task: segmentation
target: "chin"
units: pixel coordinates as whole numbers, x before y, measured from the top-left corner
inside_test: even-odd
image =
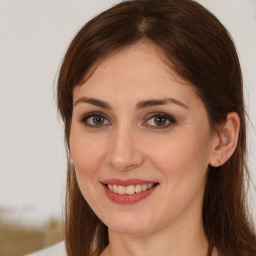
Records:
[[[123,234],[132,235],[143,235],[149,233],[151,230],[152,232],[152,225],[148,225],[150,224],[146,221],[139,218],[132,218],[130,215],[130,217],[118,219],[119,218],[112,218],[116,221],[112,221],[108,223],[106,223],[108,228],[112,231]]]
[[[113,231],[117,233],[128,235],[144,235],[150,232],[149,231],[146,227],[127,226],[118,226],[116,225],[108,228],[110,229],[108,230]]]

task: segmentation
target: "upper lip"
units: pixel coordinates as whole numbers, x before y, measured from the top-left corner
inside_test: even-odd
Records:
[[[152,184],[158,183],[158,182],[150,180],[145,180],[139,179],[133,178],[135,179],[127,179],[125,180],[116,178],[112,178],[110,179],[106,179],[101,181],[102,184],[107,185],[105,184],[116,185],[127,186],[132,185],[149,184],[154,183]]]

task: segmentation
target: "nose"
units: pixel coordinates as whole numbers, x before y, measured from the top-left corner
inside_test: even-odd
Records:
[[[127,171],[135,169],[142,165],[144,161],[144,156],[140,146],[140,141],[133,130],[126,127],[120,128],[115,131],[112,135],[110,140],[108,152],[107,156],[107,160],[108,164],[112,166],[115,170],[120,171]]]

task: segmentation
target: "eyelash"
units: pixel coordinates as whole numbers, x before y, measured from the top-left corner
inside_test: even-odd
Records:
[[[107,118],[106,115],[100,112],[92,112],[83,116],[80,120],[80,122],[84,123],[87,127],[97,128],[101,128],[104,125],[109,125],[110,123]],[[151,128],[156,129],[162,129],[167,128],[172,125],[177,123],[176,119],[170,115],[167,114],[162,112],[153,112],[155,113],[151,113],[146,117],[146,121],[147,122],[153,118],[163,118],[167,121],[161,126],[153,125],[149,125]],[[91,118],[96,118],[94,117],[99,117],[104,119],[104,122],[101,124],[91,124],[87,121]],[[104,124],[107,119],[108,124]],[[143,122],[142,126],[148,126],[143,124],[145,123],[145,122]],[[168,122],[167,126],[166,123],[166,122]],[[93,120],[92,121],[93,123]]]
[[[163,126],[152,125],[150,126],[154,129],[162,129],[167,128],[172,125],[177,123],[176,119],[172,116],[168,114],[161,112],[153,112],[155,113],[150,113],[147,117],[146,121],[147,123],[150,119],[155,118],[163,118],[168,122],[167,126],[165,123]]]
[[[100,117],[106,120],[107,120],[107,118],[103,113],[99,112],[92,112],[90,113],[89,113],[85,115],[81,118],[80,122],[84,123],[86,126],[94,128],[101,128],[102,125],[106,125],[107,124],[95,125],[97,124],[93,125],[89,123],[88,122],[89,119],[93,117]]]

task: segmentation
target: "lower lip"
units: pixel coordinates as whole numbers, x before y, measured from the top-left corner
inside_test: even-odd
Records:
[[[106,193],[110,200],[118,204],[123,204],[121,205],[128,204],[133,204],[141,201],[146,198],[154,191],[157,186],[155,186],[148,190],[139,193],[131,194],[133,195],[122,194],[124,195],[117,194],[111,191],[104,185],[103,186],[104,188]]]

